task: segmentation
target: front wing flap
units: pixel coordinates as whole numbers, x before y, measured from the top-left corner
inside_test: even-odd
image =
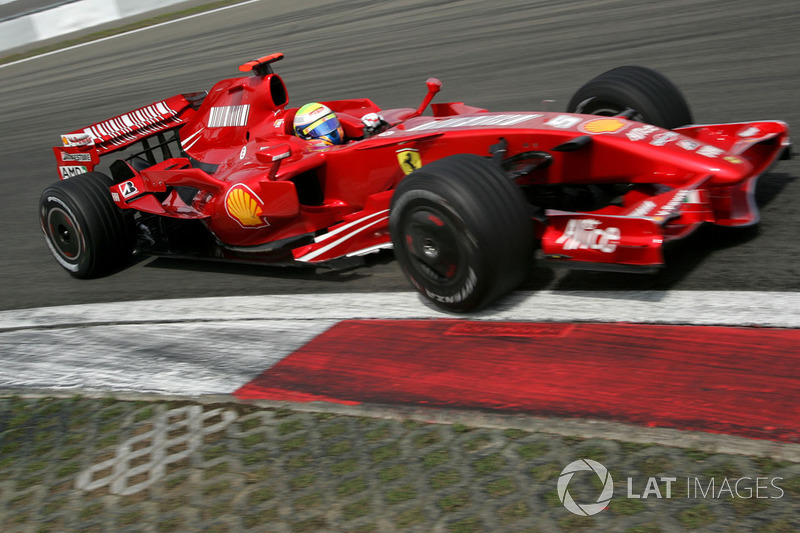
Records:
[[[568,263],[570,267],[596,268],[607,270],[640,270],[647,271],[663,265],[663,244],[671,240],[684,237],[696,229],[701,223],[714,221],[709,192],[703,187],[712,176],[707,174],[682,189],[670,189],[653,196],[635,196],[628,206],[611,214],[607,209],[594,212],[568,212],[552,210],[545,211],[547,224],[542,237],[542,250],[548,260]]]
[[[663,265],[662,245],[664,240],[663,228],[655,219],[646,217],[633,217],[552,211],[546,211],[548,223],[542,239],[542,250],[547,260],[569,263],[578,262],[596,265],[605,265],[610,269],[617,266],[624,271],[638,266],[645,270]]]

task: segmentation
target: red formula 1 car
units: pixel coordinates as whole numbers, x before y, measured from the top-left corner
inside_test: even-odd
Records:
[[[63,146],[53,148],[62,180],[43,191],[40,206],[41,227],[55,259],[76,278],[105,275],[124,266],[134,253],[169,254],[338,266],[380,249],[392,248],[413,287],[441,308],[458,312],[474,310],[524,282],[539,244],[544,258],[566,266],[648,272],[662,265],[663,243],[688,235],[703,222],[735,227],[756,224],[759,214],[752,198],[757,178],[790,150],[787,124],[779,121],[694,125],[687,103],[672,83],[653,70],[631,66],[616,68],[593,79],[577,91],[565,112],[492,112],[460,103],[430,103],[442,84],[434,79],[427,80],[427,94],[419,108],[381,109],[367,98],[324,102],[339,118],[349,142],[324,148],[295,136],[292,125],[297,108],[289,107],[286,86],[270,66],[284,55],[274,54],[240,66],[247,75],[218,82],[209,92],[178,95],[62,136]],[[385,122],[384,131],[365,137],[361,116],[377,112]],[[107,175],[96,171],[101,157],[117,153]]]

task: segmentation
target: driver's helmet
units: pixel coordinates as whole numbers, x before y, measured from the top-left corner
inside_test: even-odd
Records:
[[[299,137],[307,140],[318,139],[330,145],[336,145],[344,143],[344,134],[340,123],[334,112],[328,107],[319,103],[310,103],[301,107],[296,114],[293,123],[295,134]]]

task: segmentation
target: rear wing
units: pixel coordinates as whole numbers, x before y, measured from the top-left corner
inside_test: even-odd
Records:
[[[172,157],[170,145],[174,143],[179,151],[180,147],[177,130],[192,119],[207,94],[203,92],[177,95],[91,125],[85,128],[61,135],[62,145],[53,148],[61,179],[66,179],[75,175],[92,171],[104,155],[131,147],[137,143],[141,143],[141,149],[127,158],[143,157],[151,164]],[[169,136],[170,131],[175,133]]]

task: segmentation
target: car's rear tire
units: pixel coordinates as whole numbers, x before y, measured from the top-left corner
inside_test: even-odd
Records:
[[[395,254],[406,276],[415,288],[438,307],[451,312],[467,312],[476,310],[520,285],[528,277],[533,251],[533,227],[528,208],[521,192],[494,163],[477,155],[460,154],[435,161],[414,172],[400,182],[393,196],[390,213],[390,231]]]
[[[103,174],[92,172],[54,183],[42,193],[40,201],[40,222],[47,244],[58,263],[75,278],[92,278],[102,276],[122,267],[130,261],[135,244],[135,233],[131,217],[123,213],[113,202],[109,190],[112,180]]]
[[[675,85],[663,75],[653,70],[638,66],[623,66],[608,71],[589,81],[574,94],[567,107],[567,112],[609,116],[617,115],[632,108],[635,112],[631,119],[647,123],[667,129],[672,129],[693,123],[692,115],[688,103]]]

